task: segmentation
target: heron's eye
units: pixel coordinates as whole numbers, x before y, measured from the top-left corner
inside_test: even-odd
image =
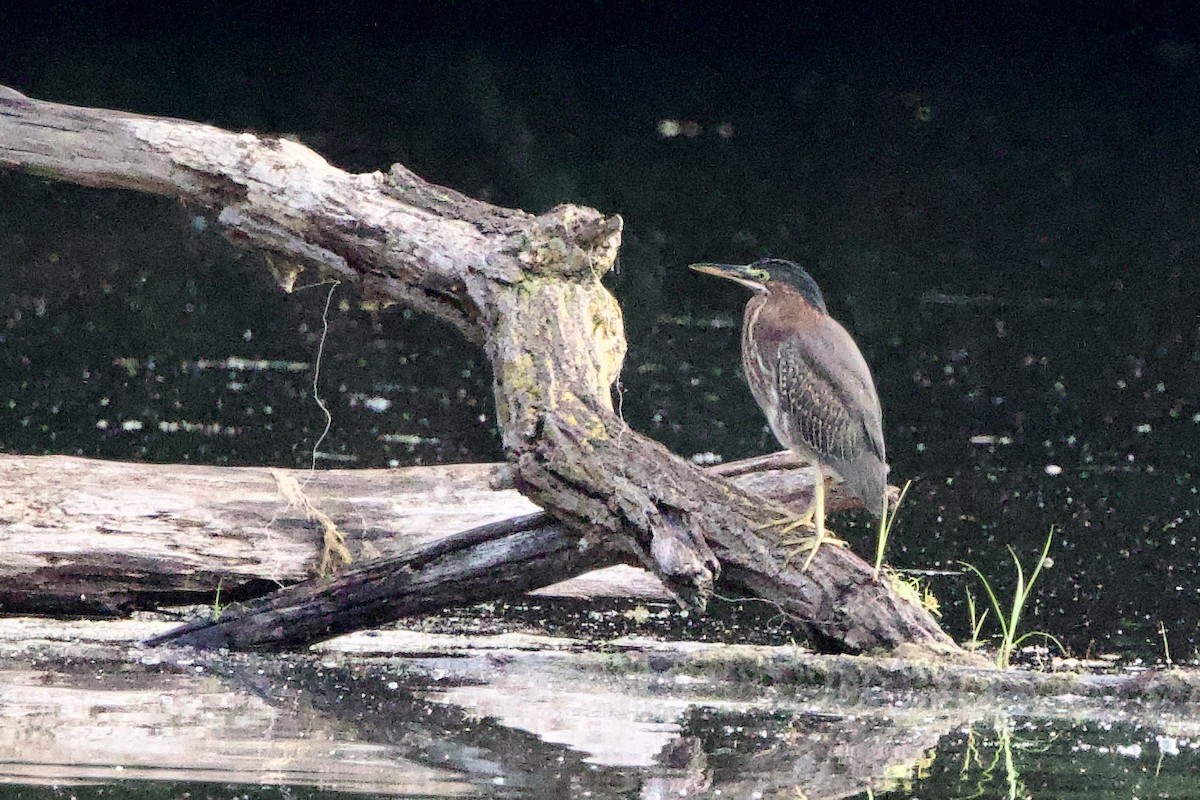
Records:
[[[753,268],[748,271],[749,275],[754,279],[765,283],[770,280],[770,275],[767,270],[759,268]]]

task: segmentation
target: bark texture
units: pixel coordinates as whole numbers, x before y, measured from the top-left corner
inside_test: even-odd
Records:
[[[219,586],[223,602],[251,597],[317,576],[323,545],[321,530],[284,492],[285,481],[294,481],[313,505],[337,525],[356,565],[405,552],[473,527],[539,511],[512,487],[510,468],[502,464],[455,465],[392,470],[305,470],[136,464],[58,456],[0,457],[0,612],[118,615],[167,603],[211,603]]]
[[[427,183],[399,164],[386,173],[346,174],[297,142],[181,121],[48,103],[6,89],[0,92],[0,165],[82,184],[153,192],[215,209],[230,238],[266,252],[285,286],[299,269],[315,269],[448,321],[484,348],[493,368],[498,419],[517,488],[583,537],[584,546],[613,552],[612,560],[637,559],[689,603],[703,608],[721,564],[735,583],[780,604],[825,648],[852,652],[912,645],[943,652],[955,647],[928,614],[873,579],[869,566],[844,549],[824,548],[807,574],[788,564],[770,535],[756,529],[782,514],[782,507],[701,471],[628,428],[612,408],[610,388],[620,370],[625,344],[620,308],[600,281],[616,261],[622,219],[568,204],[539,215],[493,206]]]
[[[115,616],[168,603],[205,604],[245,600],[316,577],[324,544],[320,525],[290,495],[289,483],[341,532],[356,569],[382,559],[406,558],[469,529],[529,516],[541,510],[513,488],[511,468],[504,464],[464,464],[385,470],[301,470],[127,463],[59,456],[0,456],[0,611],[10,613]],[[811,493],[811,473],[787,453],[709,468],[756,492],[802,508]],[[545,594],[577,596],[668,596],[662,584],[640,571],[618,568],[593,573],[586,581],[549,587]],[[497,569],[528,570],[542,587],[593,564],[595,551],[563,563],[561,572],[545,572],[519,560],[497,565]],[[546,514],[538,522],[550,539],[567,530]],[[834,492],[830,502],[846,506],[857,500]],[[462,569],[469,572],[472,552],[468,546]],[[507,535],[502,526],[493,526],[495,540]],[[580,534],[567,532],[578,550]],[[476,546],[488,547],[486,536]]]

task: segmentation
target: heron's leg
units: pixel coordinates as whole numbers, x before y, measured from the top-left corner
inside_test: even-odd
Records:
[[[822,544],[828,544],[845,547],[847,543],[828,532],[825,527],[825,491],[824,480],[820,479],[815,488],[814,506],[815,512],[815,536],[797,545],[800,550],[811,550],[800,571],[807,571]],[[818,467],[818,477],[821,477]]]
[[[825,494],[824,477],[819,466],[814,463],[813,468],[815,481],[813,502],[803,514],[784,517],[761,526],[758,530],[779,527],[780,543],[790,550],[785,561],[785,566],[798,553],[809,552],[801,571],[807,571],[820,547],[825,544],[846,547],[847,543],[826,530],[824,523],[825,511]],[[815,528],[813,536],[794,532],[799,527],[811,527]]]

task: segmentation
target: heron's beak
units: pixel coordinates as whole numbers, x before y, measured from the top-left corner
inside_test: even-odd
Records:
[[[753,269],[755,264],[743,265],[737,265],[710,263],[689,264],[691,269],[699,272],[734,281],[756,292],[766,292],[766,287],[761,278],[761,270]]]

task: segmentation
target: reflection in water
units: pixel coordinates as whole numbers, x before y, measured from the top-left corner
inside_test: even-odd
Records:
[[[976,726],[972,726],[968,732],[960,775],[960,782],[973,789],[966,797],[981,797],[1001,779],[1010,800],[1026,796],[1026,791],[1013,760],[1013,741],[1011,719],[1001,718],[993,721],[991,730],[995,737],[990,760],[985,764]],[[989,745],[985,739],[981,746],[987,750]],[[1002,777],[997,773],[1002,769]]]
[[[1102,720],[1087,721],[1080,718],[1040,719],[1006,714],[975,723],[944,738],[928,770],[897,789],[901,795],[925,798],[1076,798],[1158,797],[1179,800],[1200,798],[1200,787],[1193,778],[1200,763],[1200,739],[1194,726],[1189,737],[1182,738],[1142,725]]]
[[[750,679],[754,663],[778,664],[795,653],[791,647],[745,650],[742,665],[720,668],[722,647],[613,640],[608,645],[512,634],[468,637],[392,634],[350,637],[310,656],[266,657],[117,649],[105,643],[114,635],[141,636],[170,624],[107,623],[75,631],[88,645],[42,645],[30,656],[30,627],[19,628],[26,638],[0,636],[0,780],[29,787],[83,783],[120,784],[149,797],[208,796],[333,796],[343,793],[414,797],[592,798],[743,797],[774,798],[909,797],[1129,797],[1197,798],[1194,776],[1200,767],[1200,725],[1185,707],[1123,708],[1103,699],[937,696],[921,690],[889,691],[859,684],[821,690]]]

